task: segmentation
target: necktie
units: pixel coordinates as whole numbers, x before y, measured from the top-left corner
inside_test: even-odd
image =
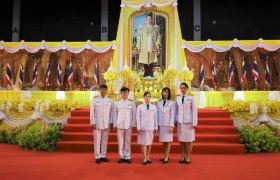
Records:
[[[147,104],[147,108],[149,111],[149,104]]]
[[[184,101],[184,97],[186,96],[182,96],[182,105]]]
[[[163,108],[165,106],[166,100],[164,100],[163,103]]]

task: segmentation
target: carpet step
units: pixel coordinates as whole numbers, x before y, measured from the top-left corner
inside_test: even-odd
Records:
[[[233,134],[237,133],[237,128],[234,126],[211,126],[207,125],[207,126],[202,125],[198,125],[196,128],[196,133],[207,134]],[[93,130],[93,128],[88,124],[68,124],[64,126],[64,132],[92,132]],[[135,130],[132,132],[136,132]]]
[[[202,110],[198,110],[198,117],[230,117],[230,113],[227,112],[222,110],[207,110],[209,111]],[[71,111],[71,116],[90,116],[90,110],[88,109],[89,110],[84,109],[81,109],[77,110]]]
[[[193,145],[193,149],[192,153],[205,154],[237,154],[244,153],[244,145],[242,144],[230,143],[194,143]],[[69,152],[93,152],[94,150],[93,142],[91,141],[63,141],[65,142],[61,142],[57,143],[57,145],[58,151]],[[163,148],[162,143],[153,143],[151,153],[159,153],[163,151]],[[107,152],[112,152],[117,153],[118,151],[118,147],[116,142],[109,142],[107,148]],[[180,146],[178,142],[174,142],[173,144],[172,142],[170,153],[180,153]],[[131,145],[132,154],[133,153],[141,153],[140,145],[135,142],[134,141]]]
[[[75,116],[73,117],[69,117],[67,121],[68,124],[90,124],[90,117],[88,116],[82,117],[84,116],[78,117],[80,116]]]
[[[195,131],[197,132],[195,133],[206,134],[236,134],[237,132],[237,128],[234,126],[204,126],[201,125],[197,126]]]
[[[207,134],[209,135],[196,134],[196,138],[195,142],[220,142],[231,143],[231,142],[235,143],[239,143],[240,141],[240,136],[238,135],[215,135]],[[93,141],[93,133],[78,133],[68,132],[62,134],[62,141]],[[109,142],[117,142],[117,133],[110,133],[109,138]],[[133,133],[132,136],[132,142],[137,142],[137,133]],[[159,142],[159,135],[157,134],[155,134],[154,138],[154,142]],[[178,134],[174,133],[173,138],[173,139],[176,143],[177,139],[177,135]]]
[[[66,124],[64,127],[64,132],[93,132],[93,128],[89,125],[91,124]]]
[[[201,118],[199,117],[204,118],[202,117],[206,118],[219,117],[225,118],[226,117],[230,118],[228,117],[230,117],[230,113],[225,111],[200,111],[202,112],[198,112],[198,118]]]
[[[198,125],[214,125],[212,126],[221,125],[226,125],[233,126],[233,120],[230,118],[198,118]]]
[[[90,114],[90,110],[80,109],[79,110],[75,110],[71,111],[71,116],[74,116],[72,117],[77,116],[88,116],[89,118]]]

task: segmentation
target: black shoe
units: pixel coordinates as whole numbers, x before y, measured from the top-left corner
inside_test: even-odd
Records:
[[[96,159],[96,163],[99,164],[101,163],[101,159]]]
[[[125,159],[126,163],[131,164],[132,163],[131,159]]]
[[[118,163],[122,163],[126,160],[120,158],[118,161]]]
[[[185,159],[180,159],[182,160],[179,160],[180,165],[181,164],[185,163]]]
[[[186,159],[185,164],[190,164],[191,162],[191,160],[187,160]]]
[[[149,162],[146,161],[142,161],[142,164],[145,165]]]
[[[169,157],[167,160],[163,160],[163,164],[167,164],[169,161]]]
[[[147,163],[152,163],[152,161],[151,160],[147,160]]]
[[[164,158],[160,158],[160,161],[164,161]]]
[[[105,157],[106,158],[101,158],[101,160],[105,162],[109,162],[109,159]]]

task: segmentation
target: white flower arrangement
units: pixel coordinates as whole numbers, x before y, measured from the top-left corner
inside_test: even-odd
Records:
[[[37,100],[35,103],[35,109],[36,111],[40,110],[40,106],[41,100]]]
[[[259,107],[257,103],[256,102],[252,102],[251,104],[250,102],[250,114],[257,114],[258,112]]]
[[[10,109],[11,109],[12,104],[9,100],[6,105],[6,113],[8,114]]]
[[[23,107],[24,103],[22,102],[18,104],[18,112],[23,113],[24,108]]]
[[[41,103],[40,106],[40,112],[43,113],[44,111],[45,104],[43,103]]]
[[[263,102],[263,113],[266,114],[267,114],[267,107],[266,102]]]
[[[48,100],[46,100],[45,103],[46,110],[49,110],[50,101]]]
[[[0,105],[0,110],[5,111],[6,110],[6,106],[5,103],[2,102]]]

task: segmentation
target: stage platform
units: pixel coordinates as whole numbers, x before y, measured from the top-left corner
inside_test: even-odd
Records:
[[[192,91],[192,92],[196,98],[197,103],[198,107],[221,107],[225,103],[234,100],[249,100],[259,101],[276,100],[280,100],[280,91]],[[94,96],[98,95],[99,91],[9,91],[3,90],[5,91],[0,91],[0,100],[10,100],[29,99],[40,100],[63,99],[67,99],[80,102],[81,106],[90,106],[90,98]],[[153,100],[156,101],[156,99]]]

